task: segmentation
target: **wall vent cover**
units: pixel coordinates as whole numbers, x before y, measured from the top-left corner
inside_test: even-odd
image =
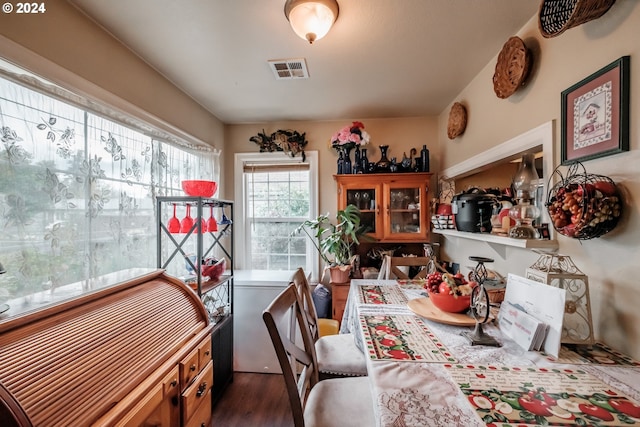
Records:
[[[305,79],[309,77],[308,72],[304,58],[298,59],[267,60],[277,80],[282,80]]]

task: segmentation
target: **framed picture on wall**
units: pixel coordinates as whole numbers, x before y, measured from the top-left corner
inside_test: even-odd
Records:
[[[624,56],[596,72],[562,92],[561,101],[562,130],[561,135],[561,164],[567,165],[572,163],[594,159],[629,150],[629,78],[630,56]]]

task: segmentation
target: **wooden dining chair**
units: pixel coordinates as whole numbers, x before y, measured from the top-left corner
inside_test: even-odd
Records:
[[[432,259],[428,257],[397,257],[385,256],[387,267],[384,279],[423,279],[427,276]],[[415,270],[420,267],[416,274],[411,274],[411,270]]]
[[[356,345],[352,334],[332,334],[323,336],[320,332],[323,321],[338,322],[335,320],[318,318],[313,300],[310,286],[303,269],[299,267],[291,277],[290,282],[296,289],[302,305],[302,310],[306,317],[311,336],[315,344],[315,350],[317,355],[320,379],[355,376],[366,376],[367,372],[365,355]]]
[[[374,408],[371,386],[368,377],[337,378],[320,381],[315,348],[307,320],[295,285],[291,284],[275,298],[263,313],[263,318],[271,339],[283,374],[295,425],[296,427],[367,426],[375,425]],[[290,320],[292,312],[295,320],[295,325],[300,335],[290,332]]]

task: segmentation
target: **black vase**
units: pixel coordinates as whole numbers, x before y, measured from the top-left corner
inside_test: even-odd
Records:
[[[352,173],[356,174],[361,173],[361,151],[358,145],[356,147],[354,155],[354,161],[352,167]]]
[[[360,166],[361,173],[369,173],[369,161],[367,155],[367,149],[362,149],[361,156],[361,168]]]
[[[429,160],[429,151],[426,146],[427,145],[423,145],[423,147],[421,151],[421,171],[424,172],[429,172],[430,167]]]
[[[351,174],[352,172],[352,164],[350,156],[350,152],[352,148],[353,147],[345,147],[344,150],[343,174]]]
[[[339,152],[339,156],[337,162],[337,173],[338,175],[343,174],[344,164],[344,157],[343,152],[341,149]]]
[[[387,157],[387,153],[389,146],[387,145],[383,145],[379,146],[381,153],[381,158],[376,164],[376,172],[389,172],[391,163]]]

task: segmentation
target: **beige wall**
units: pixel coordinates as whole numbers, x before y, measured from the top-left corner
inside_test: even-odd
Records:
[[[90,91],[93,84],[156,118],[170,129],[174,128],[210,145],[223,148],[223,125],[218,119],[181,91],[110,35],[65,1],[47,2],[46,14],[0,16],[0,35],[26,48],[28,52],[20,51],[9,51],[5,45],[0,55],[18,65],[27,66],[32,72],[43,75],[64,87]],[[71,73],[60,73],[56,65]],[[37,54],[29,56],[30,52]],[[41,57],[31,61],[36,56]]]
[[[600,238],[581,242],[559,235],[560,253],[570,255],[579,268],[588,275],[590,287],[596,336],[607,343],[635,357],[640,357],[640,290],[637,261],[640,257],[640,176],[638,166],[640,158],[640,123],[637,119],[640,106],[640,67],[636,61],[640,56],[640,2],[625,1],[616,3],[608,13],[599,19],[569,30],[558,37],[546,39],[539,34],[535,16],[518,34],[533,51],[534,65],[527,85],[507,99],[498,99],[493,92],[492,77],[495,65],[495,57],[451,103],[458,100],[468,108],[468,123],[465,134],[453,141],[448,140],[446,133],[449,107],[439,116],[439,138],[442,167],[447,168],[548,121],[554,120],[555,130],[554,144],[555,156],[554,166],[558,165],[560,157],[560,96],[562,91],[622,56],[631,55],[631,89],[630,152],[585,162],[586,171],[609,176],[621,185],[626,200],[624,217],[616,230]],[[444,254],[465,266],[469,264],[468,255],[488,256],[495,259],[494,267],[501,271],[523,275],[525,268],[538,259],[536,254],[520,249],[491,247],[483,243],[453,239],[444,241]]]
[[[438,167],[437,122],[436,117],[417,117],[413,118],[381,119],[370,119],[350,118],[338,121],[301,121],[227,125],[225,132],[226,149],[223,154],[225,164],[233,165],[234,153],[247,152],[259,152],[258,146],[248,139],[264,130],[268,135],[280,129],[290,129],[305,132],[308,143],[306,149],[319,151],[319,211],[335,213],[337,205],[336,186],[333,176],[336,172],[337,153],[330,146],[330,138],[338,130],[356,120],[362,121],[366,130],[371,136],[370,144],[366,146],[369,160],[374,162],[380,159],[379,145],[389,145],[388,158],[395,157],[400,161],[405,153],[409,157],[411,147],[420,150],[425,143],[430,151],[432,172]],[[225,172],[223,185],[228,196],[233,198],[233,167],[228,167]],[[352,161],[355,154],[351,153]]]

